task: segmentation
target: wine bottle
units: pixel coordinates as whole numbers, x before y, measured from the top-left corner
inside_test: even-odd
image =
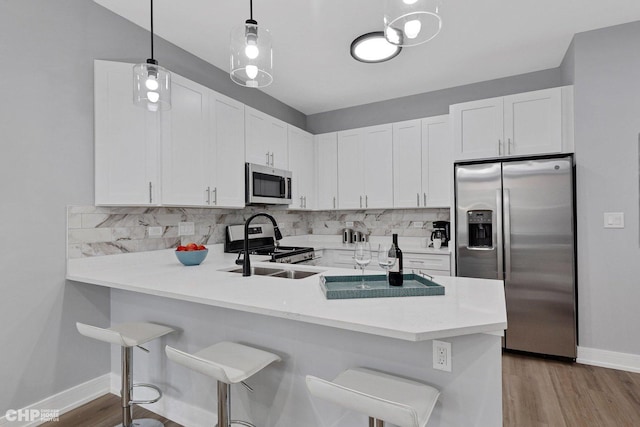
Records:
[[[403,259],[402,252],[398,245],[398,235],[393,233],[393,242],[395,249],[395,254],[396,262],[389,272],[389,284],[392,286],[403,286]]]

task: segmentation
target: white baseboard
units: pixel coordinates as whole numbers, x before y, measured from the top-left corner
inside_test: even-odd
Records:
[[[640,373],[640,355],[616,352],[584,347],[578,347],[577,354],[577,362],[584,364],[621,370],[631,372]]]
[[[58,414],[61,415],[95,399],[109,392],[110,388],[110,374],[106,374],[68,389],[23,408],[13,408],[22,411],[50,409],[48,410],[59,410]],[[0,427],[28,427],[40,425],[40,420],[26,421],[11,421],[6,419],[6,413],[0,419]]]
[[[217,422],[217,416],[216,412],[210,411],[197,407],[168,395],[164,394],[161,400],[155,404],[143,405],[144,408],[184,426],[200,426],[215,425]],[[112,372],[110,375],[110,392],[118,396],[120,395],[121,383],[121,376]],[[217,409],[216,396],[212,396],[212,409]]]

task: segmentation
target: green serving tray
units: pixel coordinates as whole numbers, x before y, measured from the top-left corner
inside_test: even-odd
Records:
[[[379,298],[386,297],[423,296],[445,295],[445,288],[422,275],[414,274],[403,274],[403,286],[396,287],[388,284],[386,275],[375,275],[333,276],[320,275],[320,285],[327,299]],[[371,288],[368,289],[357,289],[356,286],[361,283],[363,276],[366,284]]]

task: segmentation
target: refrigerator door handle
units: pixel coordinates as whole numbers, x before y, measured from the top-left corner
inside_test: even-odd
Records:
[[[504,280],[503,255],[503,216],[502,212],[503,206],[503,194],[501,189],[496,189],[496,209],[497,229],[495,232],[497,236],[496,242],[497,250],[497,272],[498,280]]]
[[[504,213],[504,246],[505,280],[510,282],[511,278],[511,229],[510,206],[510,191],[506,187],[503,191],[504,197],[503,195],[504,203],[503,207]]]

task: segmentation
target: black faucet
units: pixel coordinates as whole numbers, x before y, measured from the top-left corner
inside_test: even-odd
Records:
[[[266,213],[257,213],[252,216],[246,220],[244,228],[244,243],[243,250],[244,254],[243,265],[243,276],[251,276],[251,269],[249,251],[249,226],[252,220],[258,217],[263,216],[267,218],[273,223],[274,229],[275,240],[278,241],[282,239],[282,235],[276,222],[275,218],[270,215]]]

